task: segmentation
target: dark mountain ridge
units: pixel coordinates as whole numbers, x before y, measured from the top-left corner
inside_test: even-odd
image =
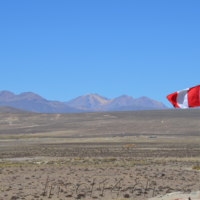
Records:
[[[7,91],[1,91],[0,94],[0,106],[8,106],[33,112],[44,113],[73,113],[82,112],[82,111],[68,106],[61,102],[57,101],[49,101],[38,95],[34,93],[30,92],[25,92],[18,95],[15,95],[14,93]]]

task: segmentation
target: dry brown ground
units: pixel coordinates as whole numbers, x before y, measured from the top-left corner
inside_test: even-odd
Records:
[[[199,164],[200,158],[199,131],[199,110],[188,110],[188,112],[181,111],[153,111],[98,113],[62,114],[1,114],[0,123],[0,199],[96,199],[108,200],[113,199],[146,199],[150,197],[176,191],[190,192],[199,190]],[[124,147],[128,144],[135,144],[135,147]],[[195,169],[191,168],[196,165]]]

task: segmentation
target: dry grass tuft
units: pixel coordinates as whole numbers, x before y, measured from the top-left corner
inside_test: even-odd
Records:
[[[191,168],[194,170],[200,170],[200,166],[196,165],[195,165]]]

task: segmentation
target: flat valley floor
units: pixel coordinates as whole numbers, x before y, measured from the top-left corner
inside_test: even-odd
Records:
[[[173,110],[151,111],[115,112],[101,113],[60,114],[14,113],[0,113],[0,199],[4,200],[11,199],[57,199],[61,200],[68,199],[103,199],[101,200],[148,199],[160,195],[175,192],[191,193],[200,190],[199,174],[200,164],[200,125],[199,121],[200,112],[197,108],[193,110]]]

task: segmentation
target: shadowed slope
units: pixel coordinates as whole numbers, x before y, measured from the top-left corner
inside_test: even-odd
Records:
[[[1,106],[0,108],[0,112],[3,113],[32,113],[29,111],[24,110],[11,107],[7,106]]]

